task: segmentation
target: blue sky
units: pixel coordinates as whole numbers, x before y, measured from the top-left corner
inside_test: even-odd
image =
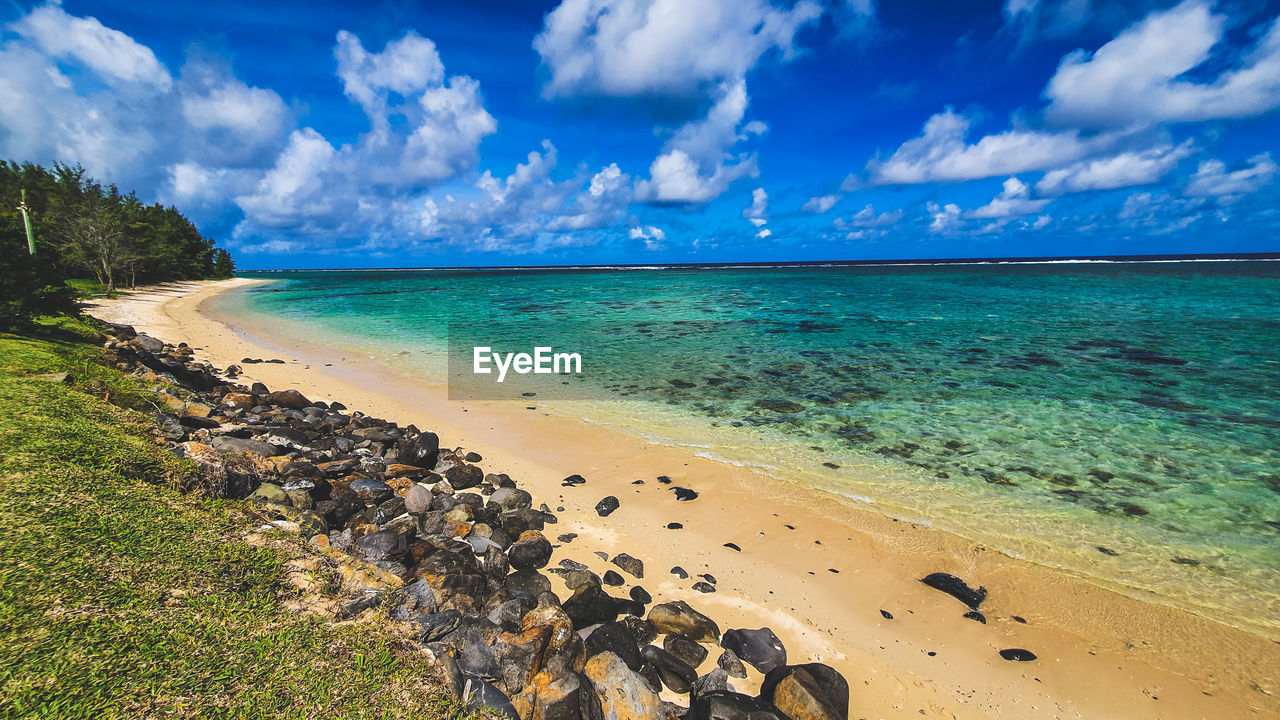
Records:
[[[1280,3],[1186,0],[1180,3],[1028,0],[878,3],[874,0],[599,0],[358,4],[66,2],[9,4],[0,15],[0,156],[21,161],[82,163],[94,176],[180,208],[234,254],[241,269],[515,264],[693,262],[1278,251],[1280,233]]]

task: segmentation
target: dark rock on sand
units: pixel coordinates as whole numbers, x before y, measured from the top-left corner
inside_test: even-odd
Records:
[[[271,393],[268,400],[270,404],[297,410],[301,410],[312,405],[310,401],[297,390],[290,389]]]
[[[653,599],[649,592],[639,585],[635,585],[629,592],[629,598],[643,606],[651,603]]]
[[[484,474],[483,470],[477,466],[464,464],[460,464],[450,468],[445,473],[445,477],[455,490],[462,490],[478,486],[483,482]]]
[[[575,629],[579,629],[616,620],[619,615],[633,611],[642,612],[642,608],[637,608],[638,604],[628,599],[618,598],[608,595],[598,583],[584,583],[576,588],[571,596],[562,603],[563,612],[570,618]]]
[[[717,666],[721,669],[725,670],[728,675],[735,678],[744,679],[748,676],[745,666],[733,651],[729,650],[725,650],[717,659]]]
[[[619,621],[626,627],[636,641],[637,646],[642,646],[647,645],[655,641],[658,635],[656,628],[646,620],[633,615],[627,615]]]
[[[587,480],[580,475],[574,474],[563,479],[562,486],[569,487],[586,484]]]
[[[733,550],[741,553],[741,548],[736,544],[731,542],[727,542],[722,546]]]
[[[601,517],[607,517],[616,510],[620,505],[619,500],[614,496],[607,496],[599,501],[595,507],[596,513]]]
[[[513,596],[526,598],[531,600],[537,598],[544,593],[551,592],[552,588],[549,578],[533,569],[522,569],[513,572],[506,576],[503,582],[505,587]]]
[[[552,548],[550,543],[541,532],[530,530],[521,534],[518,540],[511,545],[507,552],[507,556],[511,566],[519,570],[528,569],[535,569],[545,567],[551,558]]]
[[[702,593],[707,594],[716,592],[715,586],[702,581],[695,583],[691,588]]]
[[[762,673],[767,673],[775,668],[786,664],[787,652],[781,641],[770,628],[765,627],[756,630],[742,629],[732,629],[725,632],[720,644],[727,650],[730,650],[739,658],[754,667]]]
[[[1010,661],[1028,662],[1037,660],[1037,656],[1029,650],[1015,648],[1013,649],[1005,649],[998,652],[1003,659]]]
[[[656,669],[664,685],[672,691],[678,694],[684,694],[689,692],[698,676],[695,670],[689,665],[665,650],[653,645],[648,645],[640,651],[642,659]]]
[[[656,605],[649,611],[648,619],[659,632],[666,634],[680,634],[696,642],[715,642],[719,639],[720,633],[718,625],[710,618],[695,610],[685,602],[679,600]]]
[[[978,622],[982,624],[986,624],[986,618],[982,613],[975,610],[964,613],[962,617],[968,619]]]
[[[656,478],[659,483],[664,484],[670,484],[673,480],[668,476],[663,475]]]
[[[687,579],[689,576],[687,572],[680,566],[676,566],[671,569],[671,574],[675,575],[681,579]]]
[[[666,528],[674,530],[683,529],[683,524],[678,522],[671,522],[666,525]]]
[[[926,585],[948,594],[958,599],[972,610],[977,610],[979,606],[985,599],[988,591],[983,586],[976,589],[971,588],[962,580],[952,575],[944,573],[933,573],[920,580]]]
[[[701,694],[694,699],[684,720],[794,720],[788,718],[767,702],[738,693],[726,691],[714,691]]]
[[[677,501],[691,501],[696,499],[700,496],[697,492],[691,489],[677,486],[671,488],[675,495]]]
[[[833,668],[821,663],[809,663],[795,666],[781,666],[769,672],[762,683],[759,698],[771,703],[792,720],[849,720],[849,686],[847,680]]]
[[[894,619],[894,616],[889,612],[882,609],[879,611],[883,618],[890,620]]]
[[[424,432],[405,440],[401,445],[396,457],[398,463],[429,469],[435,467],[439,450],[439,437],[433,432]]]
[[[612,570],[607,570],[602,577],[603,583],[608,586],[617,587],[622,585],[625,583],[625,579],[618,573]]]
[[[708,650],[700,644],[678,634],[668,634],[663,641],[663,648],[669,653],[695,668],[705,660],[708,654]]]
[[[712,692],[734,692],[734,687],[730,684],[728,674],[722,668],[715,668],[695,681],[691,693],[693,698]]]
[[[642,661],[639,647],[634,638],[622,622],[611,622],[600,625],[588,635],[585,641],[586,652],[588,657],[604,652],[610,652],[618,656],[632,671],[638,671],[642,665]]]
[[[575,533],[565,533],[557,536],[557,542],[566,543],[570,543],[579,536]]]
[[[620,553],[611,560],[612,563],[638,579],[642,579],[644,576],[642,561],[625,553]]]

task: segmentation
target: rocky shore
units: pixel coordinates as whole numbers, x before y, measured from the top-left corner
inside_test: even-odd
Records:
[[[340,620],[368,612],[411,628],[413,637],[438,660],[453,692],[471,705],[523,720],[606,720],[635,718],[849,720],[849,685],[841,673],[823,663],[788,664],[785,643],[771,628],[725,628],[683,600],[657,602],[642,585],[644,563],[625,552],[605,557],[615,568],[600,575],[568,557],[553,563],[556,548],[575,539],[572,533],[555,534],[556,514],[505,474],[485,473],[480,454],[442,446],[436,433],[372,418],[337,403],[312,402],[296,390],[237,385],[238,366],[220,370],[198,360],[185,344],[174,346],[116,324],[106,345],[116,365],[158,385],[157,431],[173,450],[200,466],[199,485],[212,496],[245,499],[267,528],[300,534],[316,553],[363,565],[377,582],[350,583],[331,613]],[[619,500],[609,495],[596,508],[602,518],[617,508]],[[625,597],[606,590],[628,583],[618,570],[634,579]],[[714,592],[715,578],[708,572],[697,585]],[[581,486],[587,481],[576,474],[565,479],[565,486]],[[735,691],[734,682],[760,689],[754,695]],[[552,575],[566,590],[554,592]]]

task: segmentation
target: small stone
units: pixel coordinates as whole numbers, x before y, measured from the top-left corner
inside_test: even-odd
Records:
[[[602,580],[605,585],[616,587],[625,584],[625,579],[620,574],[612,570],[607,570],[602,577]]]
[[[733,651],[729,650],[725,650],[717,660],[717,666],[725,671],[730,676],[735,678],[744,679],[748,676],[745,666]]]
[[[642,561],[625,553],[620,553],[611,560],[612,563],[638,579],[642,579],[644,576]]]
[[[601,517],[607,517],[616,510],[620,505],[619,500],[613,496],[607,496],[599,501],[595,507],[596,513]]]
[[[1037,656],[1029,650],[1014,648],[1012,649],[999,650],[1000,657],[1008,661],[1029,662],[1037,660]]]
[[[702,593],[707,594],[716,592],[716,588],[708,583],[700,581],[692,585],[692,589]]]

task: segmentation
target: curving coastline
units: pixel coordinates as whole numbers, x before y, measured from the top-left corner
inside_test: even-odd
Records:
[[[1157,702],[1161,717],[1272,717],[1269,697],[1278,676],[1272,641],[1184,612],[1131,599],[1079,579],[992,553],[954,536],[806,495],[750,472],[672,448],[653,446],[604,428],[485,402],[451,403],[440,388],[397,375],[388,369],[231,318],[210,317],[207,300],[245,281],[236,280],[140,294],[93,312],[104,319],[131,324],[169,342],[190,341],[200,357],[222,367],[246,357],[282,357],[284,364],[245,365],[241,382],[261,381],[274,389],[297,388],[309,397],[341,401],[353,409],[437,432],[446,447],[460,446],[483,455],[487,471],[508,473],[539,502],[565,507],[557,531],[578,533],[579,538],[556,553],[602,573],[608,568],[593,552],[631,553],[652,569],[646,587],[658,601],[682,599],[712,611],[732,627],[771,627],[785,640],[793,662],[816,659],[838,668],[854,686],[854,713],[869,716],[925,713],[951,717],[1042,717],[1044,707],[1087,717],[1148,716]],[[957,602],[917,581],[940,570],[988,587],[985,625],[963,619]],[[662,570],[676,565],[718,577],[715,594],[703,594]],[[1036,670],[1003,659],[998,648],[1029,647],[1040,657]],[[679,502],[657,479],[661,474],[700,493],[696,502]],[[601,519],[593,508],[606,494],[618,497],[620,509]],[[564,487],[560,480],[576,473],[589,479],[583,487]]]

